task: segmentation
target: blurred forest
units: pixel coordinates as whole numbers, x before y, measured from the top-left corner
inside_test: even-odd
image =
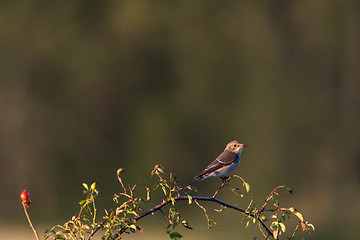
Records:
[[[243,151],[241,165],[235,172],[248,181],[259,205],[276,185],[286,184],[293,188],[294,196],[285,196],[285,203],[297,208],[317,229],[308,239],[356,239],[360,206],[360,2],[347,0],[321,1],[164,1],[27,1],[0,1],[0,181],[1,202],[0,209],[0,231],[5,234],[4,226],[23,226],[32,236],[20,204],[19,194],[24,189],[29,190],[32,203],[30,211],[35,225],[50,227],[56,223],[62,223],[76,213],[78,200],[82,198],[82,183],[96,181],[100,190],[99,202],[102,207],[113,208],[112,196],[121,190],[115,175],[119,166],[125,169],[124,178],[127,183],[143,182],[151,185],[150,172],[155,164],[162,163],[167,170],[175,172],[181,184],[186,184],[223,150],[227,142],[236,139],[250,146]],[[184,239],[218,239],[220,235],[232,239],[249,239],[255,235],[242,227],[240,216],[230,211],[224,215],[214,215],[220,225],[207,231],[205,217],[200,213],[192,221],[195,230],[182,232]],[[158,215],[155,229],[145,227],[141,237],[145,238],[148,230],[156,235],[155,239],[168,239],[165,233],[166,222]],[[198,184],[199,195],[205,195],[220,184],[218,179],[210,179]],[[224,191],[223,198],[232,198],[232,193]],[[152,220],[144,218],[140,224],[147,224]],[[201,236],[191,237],[199,231]]]

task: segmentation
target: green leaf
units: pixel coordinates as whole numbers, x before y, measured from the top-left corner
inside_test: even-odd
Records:
[[[249,221],[247,221],[245,225],[245,227],[246,229],[249,225]]]
[[[180,233],[176,232],[174,232],[170,234],[170,238],[173,239],[177,240],[178,239],[182,238],[183,237]]]
[[[176,178],[173,171],[171,171],[170,174],[170,181],[173,182],[174,182]]]
[[[293,194],[293,193],[292,189],[288,186],[284,186],[284,188],[292,194]]]

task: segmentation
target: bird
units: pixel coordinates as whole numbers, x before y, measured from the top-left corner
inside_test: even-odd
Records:
[[[223,179],[224,182],[227,178],[226,175],[231,172],[235,170],[238,166],[240,162],[240,156],[242,151],[248,144],[243,144],[235,140],[230,142],[229,142],[223,152],[209,165],[198,175],[194,177],[194,181],[189,185],[192,185],[205,179],[211,177],[219,177]]]

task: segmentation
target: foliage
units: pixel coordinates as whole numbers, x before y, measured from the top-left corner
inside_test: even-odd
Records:
[[[90,185],[83,183],[85,198],[79,202],[80,209],[78,213],[62,225],[57,225],[46,231],[45,239],[63,239],[80,240],[91,239],[100,229],[102,235],[101,239],[107,240],[114,239],[118,239],[125,233],[144,232],[138,222],[143,217],[153,214],[157,211],[164,215],[168,222],[166,231],[171,239],[179,239],[183,237],[180,233],[174,230],[180,225],[188,229],[193,229],[185,218],[182,217],[176,206],[176,201],[187,201],[189,205],[197,206],[202,209],[207,220],[209,229],[212,225],[217,225],[213,217],[208,214],[209,209],[204,207],[200,202],[213,202],[222,207],[214,211],[221,212],[229,208],[239,212],[243,215],[243,221],[245,228],[251,223],[257,224],[265,239],[273,238],[278,239],[283,236],[287,229],[287,220],[294,215],[298,222],[292,233],[285,237],[288,239],[294,238],[296,233],[300,229],[305,232],[310,232],[315,230],[313,225],[304,219],[302,214],[293,207],[288,208],[281,207],[277,198],[281,189],[292,193],[292,189],[285,185],[276,187],[269,195],[260,209],[255,206],[253,195],[246,209],[243,209],[222,201],[216,197],[219,191],[225,186],[230,188],[236,196],[242,197],[241,190],[237,187],[230,186],[231,179],[236,178],[242,180],[242,186],[246,192],[250,192],[250,185],[243,179],[239,176],[235,175],[224,180],[221,186],[217,189],[212,197],[196,196],[191,193],[196,192],[196,188],[190,185],[183,188],[177,184],[177,180],[173,171],[167,176],[164,169],[161,165],[156,165],[152,171],[150,176],[156,176],[157,180],[153,187],[149,187],[143,184],[136,184],[132,186],[125,187],[122,179],[120,176],[123,171],[120,167],[117,172],[117,177],[122,187],[122,192],[115,194],[113,200],[117,205],[116,210],[105,210],[105,215],[99,219],[95,200],[99,193],[95,182]],[[142,204],[151,202],[151,194],[159,189],[165,197],[163,201],[149,210],[143,211]],[[144,192],[138,196],[134,191],[139,188]],[[24,205],[25,213],[27,213]],[[168,207],[167,211],[164,207]]]

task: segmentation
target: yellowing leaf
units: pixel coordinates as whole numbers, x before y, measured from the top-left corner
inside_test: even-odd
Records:
[[[136,226],[133,224],[128,227],[134,230],[136,230]]]
[[[273,235],[274,239],[277,239],[278,237],[278,229],[277,229],[273,231]]]
[[[188,204],[190,205],[192,202],[192,198],[189,194],[188,196]]]
[[[302,223],[303,221],[303,217],[301,213],[299,212],[294,212],[295,215],[299,218]]]
[[[244,186],[245,186],[247,192],[251,191],[250,190],[250,185],[246,182],[244,182]]]
[[[279,225],[281,229],[282,232],[285,232],[286,228],[284,223],[280,222]]]
[[[245,227],[246,229],[249,225],[249,221],[247,221],[245,225]]]
[[[307,223],[306,223],[308,228],[311,228],[313,232],[314,230],[315,232],[315,228],[313,224]]]
[[[96,188],[96,182],[95,182],[91,184],[91,189],[93,192]]]
[[[295,212],[295,208],[293,207],[289,207],[291,208],[287,209],[293,213]]]
[[[117,175],[118,177],[120,173],[123,172],[123,168],[119,168],[117,171]]]

